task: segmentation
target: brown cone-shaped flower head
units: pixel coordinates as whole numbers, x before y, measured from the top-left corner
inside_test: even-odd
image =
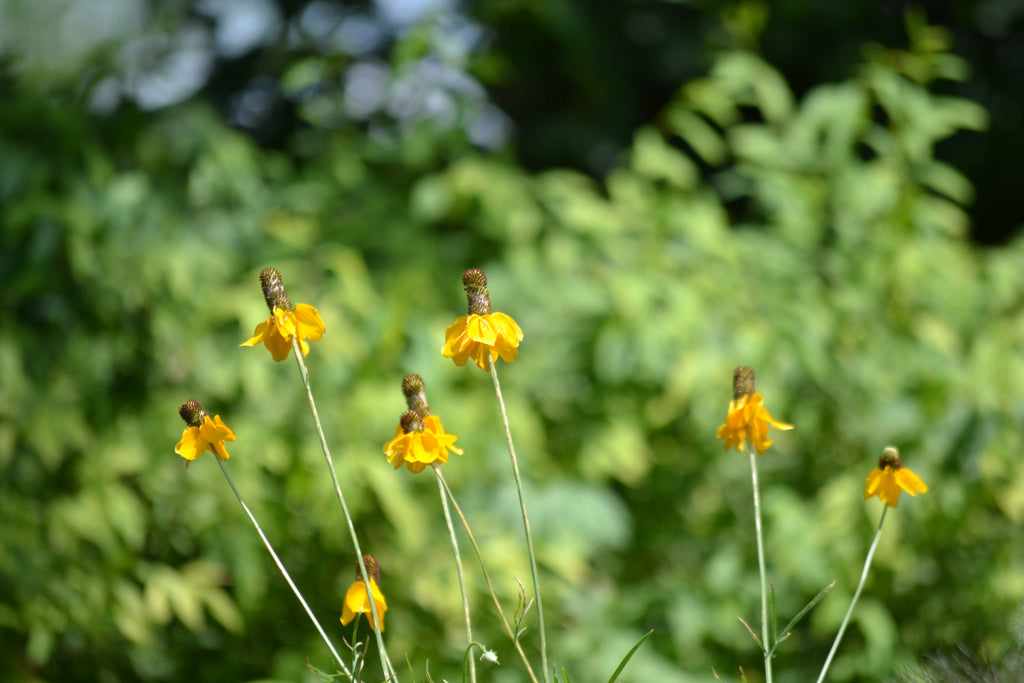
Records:
[[[423,416],[417,410],[411,410],[402,414],[399,422],[404,433],[408,434],[414,432],[424,432]]]
[[[402,390],[407,402],[407,406],[411,410],[419,412],[421,416],[426,416],[431,414],[430,408],[425,395],[425,384],[422,378],[417,374],[411,374],[402,379]]]
[[[290,300],[285,289],[281,276],[278,270],[274,268],[265,268],[260,274],[260,280],[263,293],[269,310],[273,313],[275,307],[280,308],[286,311],[294,311],[295,307]]]
[[[735,369],[733,385],[734,389],[734,399],[738,400],[746,396],[752,395],[756,393],[755,382],[755,372],[751,367],[741,366]]]
[[[492,313],[491,305],[487,288],[487,280],[483,271],[478,268],[473,268],[464,272],[462,279],[467,297],[469,315],[487,315]]]
[[[179,407],[179,413],[182,418],[189,427],[199,427],[203,425],[204,419],[209,413],[206,410],[198,401],[190,398]]]
[[[363,554],[363,562],[365,565],[368,573],[373,580],[379,582],[380,578],[380,572],[379,563],[373,555],[369,554]],[[356,576],[357,580],[362,580],[361,570],[358,563],[356,565]]]
[[[878,468],[884,470],[888,468],[893,471],[901,469],[902,465],[898,450],[894,447],[885,447],[879,461]]]

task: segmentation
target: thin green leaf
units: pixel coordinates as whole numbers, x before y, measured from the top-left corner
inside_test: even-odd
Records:
[[[631,648],[621,661],[607,683],[615,683],[615,682],[631,658],[644,641],[653,633],[653,629],[652,629],[639,639],[635,645]]]
[[[782,638],[776,641],[775,645],[772,649],[773,653],[776,646],[789,636],[792,629],[835,585],[835,580],[834,580],[820,591],[783,629],[784,634]]]
[[[760,639],[755,632],[750,626],[742,617],[737,617],[741,622],[745,626],[749,633],[762,651],[762,652],[766,652],[765,648]]]

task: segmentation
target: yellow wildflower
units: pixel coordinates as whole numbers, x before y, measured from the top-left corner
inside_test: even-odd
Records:
[[[346,592],[343,604],[343,611],[339,621],[344,625],[348,625],[358,614],[366,614],[372,629],[373,625],[372,612],[367,594],[366,586],[357,567],[357,578],[350,586]],[[373,600],[375,604],[381,632],[385,630],[384,617],[388,608],[383,594],[378,587],[379,571],[379,566],[375,558],[371,555],[364,555],[363,557],[367,572],[371,575],[369,581]]]
[[[450,451],[460,455],[464,452],[453,445],[458,438],[454,435],[446,433],[439,418],[434,415],[422,416],[417,410],[410,410],[403,414],[393,439],[384,444],[383,451],[396,470],[404,464],[414,473],[422,472],[427,465],[446,464]]]
[[[271,314],[267,321],[258,325],[252,337],[239,346],[254,346],[262,342],[271,353],[275,361],[281,361],[288,357],[292,346],[292,339],[297,338],[304,356],[309,354],[309,345],[307,339],[318,341],[323,337],[325,326],[316,308],[307,304],[292,305],[283,286],[279,272],[271,267],[261,272],[260,279],[266,301]]]
[[[914,497],[918,493],[926,493],[928,488],[917,474],[908,469],[903,467],[897,449],[891,447],[887,447],[880,458],[878,467],[872,470],[867,479],[864,497],[865,501],[876,495],[883,503],[893,508],[897,507],[902,490]]]
[[[725,441],[724,446],[726,450],[735,447],[740,451],[745,451],[748,438],[758,454],[763,455],[773,442],[767,438],[769,425],[779,430],[792,430],[794,426],[774,419],[764,406],[764,398],[754,391],[754,372],[751,368],[739,367],[734,377],[734,398],[730,403],[725,423],[717,430],[717,437]]]
[[[463,273],[463,283],[466,290],[469,307],[468,315],[460,317],[446,329],[442,355],[453,359],[458,366],[464,366],[470,357],[483,371],[489,371],[489,364],[497,360],[499,356],[506,362],[513,362],[517,356],[519,344],[523,338],[523,333],[514,319],[503,313],[492,313],[484,272],[474,268]]]
[[[186,459],[186,468],[197,458],[208,450],[215,453],[221,460],[227,460],[229,455],[224,445],[223,441],[232,441],[236,439],[234,432],[224,423],[219,415],[211,418],[208,412],[194,399],[189,399],[179,409],[179,413],[188,425],[183,432],[181,440],[175,445],[175,453]]]

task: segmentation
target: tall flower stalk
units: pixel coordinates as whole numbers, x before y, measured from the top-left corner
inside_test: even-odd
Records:
[[[446,329],[442,354],[462,367],[470,358],[481,369],[490,373],[493,383],[509,451],[525,534],[538,618],[544,683],[550,683],[550,673],[548,664],[546,631],[538,570],[530,525],[524,498],[520,471],[497,373],[494,363],[499,356],[506,362],[514,362],[523,334],[516,321],[506,314],[492,311],[485,273],[477,268],[466,270],[462,277],[468,304],[468,314],[460,317]]]
[[[368,571],[364,559],[364,555],[355,530],[354,523],[343,494],[330,451],[320,420],[311,388],[308,369],[301,354],[298,339],[293,337],[291,341],[296,361],[300,371],[314,425],[329,472],[339,505],[343,513],[357,559],[360,572],[368,595],[373,595],[371,575]],[[380,617],[375,600],[368,600],[382,669],[386,678],[397,683],[398,679],[397,673],[392,666],[383,640]]]
[[[880,458],[878,467],[872,470],[867,479],[864,496],[865,501],[876,496],[885,504],[875,535],[868,552],[858,585],[818,678],[817,682],[822,683],[836,653],[866,581],[871,563],[879,542],[888,509],[897,507],[902,490],[914,497],[918,493],[926,493],[929,489],[915,472],[903,467],[897,448],[887,447]]]
[[[539,683],[531,664],[522,647],[518,637],[518,633],[513,628],[506,616],[498,598],[481,551],[467,520],[445,479],[439,470],[436,470],[439,483],[443,487],[448,499],[462,523],[481,568],[484,581],[505,631],[512,642],[519,656],[532,683]]]
[[[446,524],[451,542],[456,565],[457,576],[460,589],[467,642],[467,648],[472,649],[474,642],[469,603],[461,556],[457,539],[452,521],[451,514],[442,476],[438,464],[432,465],[436,478]],[[472,683],[476,683],[476,665],[475,658],[471,656],[467,660],[469,678]]]
[[[773,681],[772,661],[775,643],[770,628],[770,618],[768,606],[769,591],[764,550],[763,532],[757,463],[757,457],[763,454],[773,444],[767,437],[769,425],[780,430],[793,429],[793,425],[780,422],[771,417],[764,405],[763,397],[756,390],[756,377],[753,369],[748,367],[737,367],[734,373],[733,388],[733,399],[730,403],[725,423],[718,429],[717,436],[724,441],[725,450],[734,447],[749,451],[751,470],[752,489],[761,596],[761,638],[760,643],[764,656],[765,678],[768,683]]]
[[[462,455],[462,450],[454,446],[457,437],[445,431],[439,417],[433,415],[426,397],[425,383],[419,374],[411,374],[404,377],[401,385],[408,411],[402,415],[394,437],[384,445],[383,451],[396,470],[401,468],[403,464],[414,473],[422,472],[427,465],[431,466],[437,480],[443,511],[454,555],[462,602],[467,641],[467,651],[472,649],[474,643],[468,597],[460,551],[452,522],[440,465],[446,463],[450,452]],[[468,657],[467,666],[470,682],[476,683],[476,663],[472,657]]]
[[[316,309],[308,304],[293,305],[288,295],[279,272],[273,268],[265,268],[259,276],[266,303],[271,314],[267,321],[258,325],[252,338],[244,342],[241,346],[253,346],[261,342],[267,347],[275,361],[279,362],[287,358],[289,351],[293,352],[301,375],[313,421],[343,515],[353,544],[362,578],[368,595],[373,595],[370,575],[367,571],[358,537],[339,482],[311,389],[308,368],[304,361],[304,356],[309,353],[310,348],[306,339],[320,340],[325,332],[325,326]],[[370,600],[370,609],[383,673],[388,680],[397,681],[398,677],[389,659],[380,629],[381,620],[374,600]]]
[[[243,499],[229,474],[223,461],[229,457],[222,441],[235,441],[234,432],[224,424],[219,415],[211,419],[208,412],[195,399],[190,399],[180,407],[179,412],[188,425],[176,449],[179,454],[186,458],[186,467],[207,448],[218,455],[217,462],[227,482],[256,531],[272,559],[305,611],[334,657],[345,676],[351,681],[355,682],[353,675],[347,667],[309,606],[306,600],[286,569],[254,515]],[[203,447],[196,452],[194,444],[198,439]],[[217,427],[216,433],[210,428]],[[202,430],[194,433],[190,430]]]
[[[498,377],[493,361],[489,359],[490,371],[496,395],[511,462],[526,540],[530,564],[538,618],[543,676],[546,683],[550,683],[550,677],[547,654],[546,633],[542,597],[540,587],[538,568],[533,544],[533,540],[524,497],[521,477],[519,467]]]

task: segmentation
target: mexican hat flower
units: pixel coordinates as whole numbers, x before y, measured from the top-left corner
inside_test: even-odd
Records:
[[[198,401],[190,399],[179,407],[179,413],[188,426],[184,430],[181,439],[175,447],[175,453],[186,459],[186,468],[197,458],[208,450],[215,453],[222,460],[227,460],[229,455],[224,445],[224,441],[232,441],[236,439],[234,432],[224,423],[219,415],[212,417]]]
[[[478,268],[466,270],[462,277],[468,300],[468,315],[460,317],[446,329],[442,353],[444,357],[452,358],[458,366],[463,366],[471,358],[481,370],[489,371],[489,364],[497,360],[499,356],[506,362],[513,362],[517,356],[519,344],[523,338],[523,333],[514,319],[503,313],[492,312],[485,273]]]
[[[370,625],[374,628],[371,606],[361,572],[357,566],[356,579],[349,587],[344,597],[342,614],[340,618],[341,625],[347,625],[359,614],[365,614]],[[370,575],[369,582],[372,595],[380,625],[380,631],[383,632],[385,628],[384,619],[388,607],[384,596],[378,586],[380,575],[379,565],[375,557],[364,553],[363,560],[367,571]]]
[[[792,430],[794,426],[774,419],[765,408],[763,396],[755,391],[755,373],[750,367],[738,367],[734,374],[734,398],[730,403],[725,423],[717,430],[717,437],[723,440],[725,450],[735,447],[740,451],[745,451],[748,439],[758,454],[763,455],[773,442],[767,438],[769,425],[779,430]]]
[[[440,419],[431,413],[425,394],[425,383],[418,374],[411,374],[402,379],[402,388],[409,410],[401,416],[394,438],[384,444],[383,451],[391,464],[398,470],[404,463],[413,473],[420,473],[427,465],[446,464],[450,451],[461,455],[463,451],[453,445],[458,438],[454,435],[446,433]]]
[[[446,463],[450,452],[462,455],[463,451],[453,445],[458,438],[454,435],[446,433],[439,418],[434,415],[423,416],[418,411],[412,410],[402,414],[393,439],[384,444],[383,451],[389,461],[397,470],[404,464],[414,473],[421,472],[429,465]]]
[[[275,361],[279,362],[287,358],[292,347],[292,339],[297,337],[303,356],[308,355],[310,348],[307,339],[315,341],[321,340],[325,331],[325,326],[316,308],[307,304],[293,305],[288,297],[279,272],[271,267],[261,271],[260,279],[266,302],[271,314],[267,321],[259,324],[251,338],[244,342],[239,346],[254,346],[262,342],[270,352]]]
[[[872,470],[867,479],[865,489],[864,500],[876,496],[889,507],[897,508],[902,490],[915,497],[917,493],[926,493],[928,488],[916,473],[903,466],[897,449],[892,447],[886,447],[880,457],[878,467]]]

